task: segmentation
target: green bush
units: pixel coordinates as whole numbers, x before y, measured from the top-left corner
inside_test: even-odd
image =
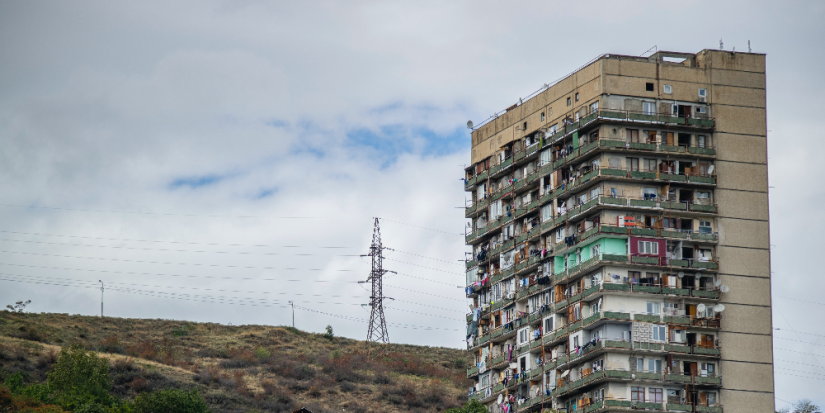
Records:
[[[261,361],[263,361],[267,359],[271,356],[271,353],[266,349],[262,347],[260,347],[255,350],[255,354],[257,358]]]
[[[68,348],[63,348],[53,369],[47,376],[47,382],[48,388],[40,391],[49,390],[53,392],[54,400],[64,408],[72,410],[90,403],[97,403],[109,406],[111,402],[109,391],[111,385],[109,375],[109,364],[107,359],[98,357],[94,352],[87,352],[80,346],[75,344]]]
[[[134,404],[133,413],[205,413],[210,412],[204,400],[195,389],[189,392],[173,389],[167,389],[154,392],[141,394],[136,397]]]
[[[449,409],[444,413],[489,413],[485,406],[480,403],[476,400],[473,400],[465,404],[459,408],[453,408]]]

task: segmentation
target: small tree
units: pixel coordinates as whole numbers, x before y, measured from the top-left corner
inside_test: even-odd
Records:
[[[208,408],[205,402],[198,392],[194,389],[190,392],[174,389],[167,389],[149,393],[142,393],[135,398],[133,413],[155,413],[159,412],[174,413],[207,413],[211,412]]]
[[[108,392],[111,386],[109,375],[109,366],[108,359],[100,358],[93,352],[87,352],[77,343],[68,348],[63,348],[53,369],[47,376],[48,387],[53,391],[55,400],[62,406],[69,409],[74,409],[89,403],[98,403],[109,405],[111,400]]]
[[[333,340],[334,336],[333,329],[330,324],[325,328],[326,331],[324,335],[325,338],[329,340]]]
[[[13,305],[7,305],[6,308],[10,311],[14,313],[22,313],[27,305],[31,303],[31,299],[26,301],[19,301],[17,302]]]
[[[821,408],[808,399],[802,399],[794,403],[792,413],[819,413]]]
[[[453,408],[449,409],[444,413],[489,413],[486,407],[476,400],[471,400],[470,402],[466,403],[460,408]]]

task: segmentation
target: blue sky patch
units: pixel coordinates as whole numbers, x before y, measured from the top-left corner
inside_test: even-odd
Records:
[[[227,176],[211,175],[203,175],[205,176],[196,177],[180,178],[173,181],[169,185],[171,189],[175,189],[183,187],[188,187],[193,189],[202,187],[214,184],[224,179]]]

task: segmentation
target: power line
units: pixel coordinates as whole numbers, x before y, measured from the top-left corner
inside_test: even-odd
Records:
[[[0,204],[0,207],[21,208],[29,209],[31,208],[55,210],[63,211],[121,214],[149,215],[160,216],[174,216],[191,217],[214,218],[261,218],[284,219],[315,219],[323,217],[301,216],[264,216],[242,215],[221,215],[215,214],[211,215],[195,214],[167,213],[161,213],[134,211],[104,210],[99,210],[72,208],[54,207],[35,205]],[[336,217],[325,217],[328,218],[338,218]]]
[[[406,324],[388,323],[390,325],[396,326],[403,328],[421,329],[430,330],[456,331],[462,331],[457,329],[448,329],[433,327],[413,325]],[[297,306],[295,307],[303,310],[317,313],[322,314],[333,317],[348,319],[352,321],[367,322],[367,320],[333,314],[307,308]],[[402,326],[408,326],[406,327],[401,327]]]
[[[465,276],[465,274],[463,273],[458,273],[439,269],[420,265],[412,263],[402,261],[389,258],[384,259],[389,260],[397,262],[404,264],[415,266],[423,268],[455,275]]]
[[[350,249],[355,247],[331,246],[323,246],[317,247],[288,245],[284,246],[279,246],[263,244],[235,244],[213,243],[205,243],[177,241],[155,240],[120,238],[115,238],[97,237],[73,235],[23,232],[18,231],[0,230],[0,233],[4,233],[24,235],[59,237],[86,239],[110,241],[146,242],[153,243],[165,243],[189,245],[227,246],[234,247],[257,247],[280,248],[314,248],[337,249]]]
[[[317,254],[309,254],[305,253],[293,254],[265,253],[236,252],[232,251],[217,251],[197,250],[175,249],[154,248],[115,246],[103,245],[83,244],[63,243],[40,241],[0,238],[0,241],[12,242],[29,243],[47,245],[69,246],[82,247],[104,248],[141,251],[181,252],[198,253],[228,254],[249,255],[267,255],[271,256],[278,255],[307,256],[317,256]],[[339,254],[334,256],[348,256],[353,257],[358,256],[353,254]]]
[[[825,335],[814,334],[810,333],[800,332],[795,330],[785,329],[776,328],[773,330],[780,331],[790,331],[799,334],[816,336],[821,337],[825,337]]]
[[[813,345],[821,346],[825,346],[825,343],[814,343],[805,341],[797,340],[790,339],[782,337],[775,337],[775,338],[783,340],[796,342],[808,344]]]
[[[793,350],[780,348],[775,348],[778,350],[802,354],[809,355],[817,356],[818,354],[813,353],[809,353],[801,352]]]
[[[452,232],[449,232],[445,231],[417,225],[411,224],[406,223],[385,218],[379,218],[381,217],[377,218],[384,221],[392,222],[403,225],[414,227],[431,231],[443,233],[453,235],[457,235],[464,236],[464,234],[460,234]]]
[[[805,371],[791,370],[792,369],[776,368],[775,366],[775,369],[779,369],[779,370],[796,372],[806,374],[820,376],[825,376],[825,374],[813,373]]]
[[[788,297],[782,296],[776,296],[774,297],[786,299],[803,302],[810,303],[814,304],[821,305],[825,306],[825,303],[807,300],[803,300],[801,299]]]
[[[85,257],[55,254],[37,253],[1,250],[0,252],[23,255],[46,256],[64,258],[82,259],[104,261],[110,261],[127,262],[151,264],[170,265],[187,265],[192,266],[215,267],[224,268],[247,269],[272,270],[296,270],[319,271],[327,270],[322,268],[312,268],[304,269],[293,267],[278,268],[274,267],[237,266],[213,264],[183,263],[177,262],[163,262],[155,261],[135,260],[95,257]],[[334,270],[337,271],[354,271],[352,270]]]
[[[457,264],[454,262],[430,257],[412,253],[407,252],[398,250],[396,249],[389,249],[388,247],[388,250],[418,257],[433,260],[451,264],[455,265],[459,265],[463,266],[465,264]]]
[[[448,299],[456,301],[464,301],[466,300],[461,300],[449,297],[424,292],[415,290],[413,290],[388,284],[387,287],[395,288],[398,289],[417,293],[422,294],[434,296],[436,297]]]
[[[781,372],[775,372],[776,374],[780,374],[798,377],[810,379],[819,380],[825,380],[825,378],[819,378],[806,376],[802,376],[788,373],[786,373],[779,371]]]
[[[775,361],[780,361],[794,364],[798,364],[808,366],[821,368],[825,369],[825,368],[824,368],[820,366],[811,364],[795,362],[786,360],[775,359]]]
[[[386,322],[383,307],[383,301],[386,297],[383,294],[383,277],[388,271],[383,268],[383,253],[386,248],[382,244],[380,229],[379,219],[375,217],[374,226],[373,237],[369,253],[366,255],[371,257],[371,269],[370,274],[365,282],[371,282],[371,292],[369,305],[371,309],[367,338],[367,343],[378,343],[389,344],[389,340]]]

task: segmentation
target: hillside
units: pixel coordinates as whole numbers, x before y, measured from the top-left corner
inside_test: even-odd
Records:
[[[110,359],[113,394],[123,398],[134,398],[137,394],[165,388],[198,389],[214,412],[291,412],[305,406],[314,412],[434,412],[457,406],[466,400],[468,355],[461,350],[396,344],[388,345],[381,357],[366,357],[365,342],[304,332],[288,327],[236,326],[163,320],[105,318],[56,314],[37,314],[0,312],[0,382],[19,370],[30,384],[44,381],[62,346],[77,343]]]

